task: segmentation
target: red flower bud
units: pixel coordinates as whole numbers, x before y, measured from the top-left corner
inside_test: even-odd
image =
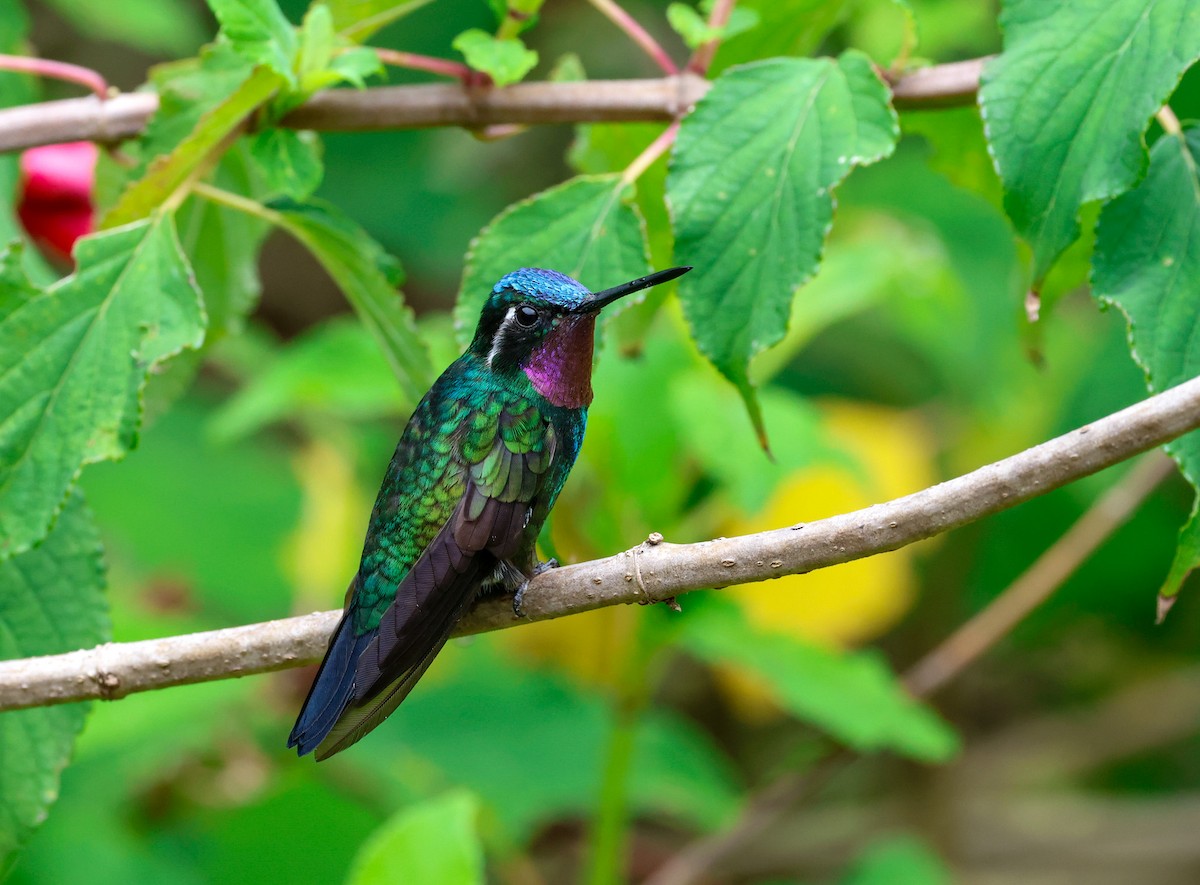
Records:
[[[21,159],[22,184],[17,210],[21,223],[31,238],[51,257],[70,264],[72,248],[76,239],[94,230],[94,209],[92,204],[97,148],[92,142],[74,142],[32,148],[23,153]]]

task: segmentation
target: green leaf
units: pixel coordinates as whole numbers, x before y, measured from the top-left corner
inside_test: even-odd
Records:
[[[298,38],[299,47],[296,69],[302,91],[305,87],[305,79],[327,69],[332,58],[335,45],[335,34],[332,14],[327,4],[322,2],[314,2],[309,8],[303,19]]]
[[[21,307],[27,302],[41,293],[39,289],[30,281],[23,265],[24,244],[18,239],[0,252],[0,323],[6,318],[8,314]]]
[[[161,155],[169,154],[199,126],[201,120],[216,107],[225,102],[244,85],[254,70],[254,65],[234,51],[227,42],[219,42],[205,47],[197,58],[157,66],[151,70],[150,81],[159,96],[159,107],[150,120],[144,133],[128,146],[138,150],[141,161],[129,176],[135,178],[144,177],[148,164]]]
[[[667,180],[667,193],[674,220],[677,260],[698,269],[681,280],[679,293],[698,348],[739,388],[761,440],[763,436],[762,418],[750,378],[750,359],[785,336],[793,292],[817,270],[833,211],[832,189],[856,166],[873,162],[891,153],[899,130],[886,88],[875,74],[867,56],[849,51],[838,59],[775,59],[730,70],[718,80],[681,125]]]
[[[365,47],[359,47],[342,52],[335,56],[327,72],[327,78],[334,78],[328,85],[343,82],[347,82],[359,89],[365,88],[367,78],[373,76],[384,76],[385,70],[383,65],[375,51]]]
[[[246,317],[256,305],[261,289],[258,271],[259,250],[270,229],[270,224],[261,219],[194,196],[184,203],[176,217],[180,240],[203,296],[209,323],[207,338],[209,342],[218,340],[228,332],[241,332]],[[221,160],[212,178],[216,186],[242,194],[255,194],[262,189],[257,164],[252,162],[245,140],[240,140]]]
[[[712,601],[687,613],[680,639],[686,649],[711,664],[733,664],[751,670],[774,694],[779,703],[794,715],[830,733],[832,737],[860,752],[891,750],[924,761],[945,761],[958,750],[957,735],[934,713],[910,697],[878,653],[834,651],[786,635],[760,632],[750,626],[736,607],[724,601]]]
[[[0,659],[13,659],[64,652],[96,645],[109,638],[100,538],[80,494],[71,494],[56,525],[39,545],[0,562]],[[72,703],[0,714],[0,814],[0,876],[10,867],[16,851],[42,821],[58,793],[60,775],[70,758],[76,736],[82,728],[89,705]]]
[[[333,414],[351,420],[397,414],[416,403],[401,396],[391,378],[390,366],[374,339],[361,323],[348,318],[336,318],[313,328],[290,344],[273,364],[256,375],[228,401],[214,422],[213,431],[223,439],[246,435],[267,424],[305,413],[317,416]]]
[[[667,18],[670,25],[681,37],[689,48],[694,49],[705,43],[718,39],[726,40],[739,35],[758,26],[760,19],[758,13],[752,9],[737,7],[733,9],[726,24],[722,27],[716,28],[710,27],[706,19],[693,7],[684,3],[674,2],[667,7]],[[712,2],[701,2],[701,11],[711,12]]]
[[[314,133],[272,127],[264,130],[251,137],[249,144],[250,154],[264,180],[264,194],[274,196],[284,196],[297,201],[304,201],[315,191],[321,181],[323,170],[319,155],[320,143]]]
[[[950,885],[952,877],[939,857],[917,839],[901,836],[883,840],[870,847],[854,864],[851,870],[839,880],[841,885]]]
[[[1200,137],[1200,126],[1192,124],[1179,136],[1165,135],[1153,146],[1147,177],[1135,188],[1107,205],[1099,218],[1092,281],[1095,298],[1116,305],[1127,317],[1132,355],[1145,372],[1149,389],[1157,393],[1200,374]],[[1166,599],[1174,598],[1187,575],[1200,564],[1200,523],[1195,509],[1182,531],[1175,557],[1160,594]],[[1166,447],[1195,490],[1200,494],[1200,435],[1193,433],[1172,442]]]
[[[84,464],[121,457],[136,443],[141,416],[141,391],[148,373],[170,356],[202,344],[205,326],[204,309],[170,217],[159,216],[79,240],[75,249],[78,270],[45,293],[0,314],[0,558],[20,552],[44,536]]]
[[[467,256],[455,314],[461,343],[469,343],[482,306],[498,279],[521,267],[542,267],[566,273],[596,291],[644,275],[650,271],[643,223],[635,208],[622,198],[630,189],[615,175],[579,176],[506,208],[484,228],[472,243]]]
[[[472,793],[457,790],[400,811],[373,833],[362,846],[347,878],[348,885],[389,885],[402,881],[426,883],[430,885],[466,885],[484,882],[484,857],[478,830],[479,801]]]
[[[296,30],[283,14],[275,0],[206,0],[221,27],[221,31],[240,55],[256,64],[267,67],[294,87],[296,83],[294,67],[298,46]]]
[[[472,69],[486,73],[491,77],[496,86],[502,86],[521,81],[538,63],[538,52],[527,49],[521,39],[514,37],[501,39],[479,29],[471,29],[460,34],[453,40],[452,46],[463,55],[467,63]]]
[[[47,0],[55,11],[72,24],[76,32],[87,35],[89,39],[113,41],[153,54],[179,55],[192,53],[205,40],[205,30],[194,3],[177,0],[122,0],[118,3],[82,3],[77,0]]]
[[[733,41],[722,41],[709,73],[717,74],[736,64],[781,56],[805,56],[814,54],[832,30],[845,19],[851,0],[740,0],[735,9],[753,13],[758,17],[759,25]]]
[[[335,29],[343,36],[360,43],[368,39],[379,30],[428,4],[434,0],[406,0],[402,3],[395,0],[327,0],[333,15]]]
[[[400,280],[400,266],[368,233],[330,204],[319,201],[303,204],[281,201],[271,204],[270,211],[277,214],[277,223],[299,240],[309,249],[341,289],[382,348],[405,394],[413,402],[419,401],[430,384],[430,370],[428,354],[416,330],[413,317],[396,288]]]
[[[246,117],[275,93],[281,84],[280,78],[271,70],[261,66],[255,70],[232,95],[201,118],[189,135],[182,140],[170,154],[155,159],[148,167],[145,175],[126,189],[117,203],[104,218],[102,227],[112,228],[143,218],[172,199],[191,178],[204,170],[204,164],[213,160],[213,156],[243,123]]]
[[[1200,53],[1200,6],[1191,0],[1095,0],[1091,2],[1008,0],[1001,15],[1006,51],[985,67],[979,96],[992,154],[1006,190],[1005,207],[1018,231],[1033,247],[1033,274],[1036,288],[1060,253],[1078,236],[1077,212],[1083,203],[1113,197],[1135,184],[1146,168],[1146,155],[1143,137],[1152,115],[1166,100],[1186,68]]]

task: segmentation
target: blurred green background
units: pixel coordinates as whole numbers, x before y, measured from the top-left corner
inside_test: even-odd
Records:
[[[94,706],[56,804],[12,871],[10,883],[467,881],[580,882],[612,827],[624,837],[628,878],[642,880],[693,839],[731,825],[748,797],[785,774],[808,771],[830,746],[788,700],[813,688],[788,654],[872,647],[899,672],[997,595],[1124,473],[1122,466],[965,529],[893,554],[759,587],[682,598],[683,613],[627,607],[452,643],[401,711],[353,750],[319,766],[283,748],[312,669],[173,689]],[[597,369],[596,396],[583,455],[552,519],[552,546],[571,563],[628,548],[655,530],[681,543],[810,520],[905,494],[1028,447],[1144,397],[1144,379],[1129,357],[1121,316],[1097,310],[1086,291],[1086,243],[1066,256],[1047,291],[1054,307],[1033,336],[1020,312],[1023,255],[1002,212],[975,110],[904,113],[897,155],[855,175],[842,187],[824,268],[798,296],[790,337],[758,364],[775,461],[761,455],[736,395],[693,350],[675,304],[609,335]],[[836,768],[805,801],[708,873],[713,882],[1197,882],[1200,870],[1200,608],[1186,595],[1163,627],[1153,626],[1154,596],[1191,503],[1187,486],[1172,477],[1048,602],[936,700],[947,727],[916,758],[951,757],[940,765],[873,751]],[[82,486],[104,532],[117,642],[241,624],[337,606],[355,565],[372,496],[408,411],[382,358],[310,255],[278,234],[263,250],[263,299],[246,334],[216,343],[190,391],[151,424],[133,457],[85,471]],[[602,152],[606,131],[546,126],[494,143],[457,130],[325,136],[323,194],[362,224],[405,265],[405,290],[441,369],[455,354],[449,317],[469,240],[502,208],[571,175],[566,150],[579,139]],[[137,87],[155,62],[191,55],[216,29],[200,0],[30,1],[36,52],[98,69],[123,90]],[[526,41],[541,53],[540,78],[571,51],[592,77],[656,76],[654,66],[585,1],[549,0]],[[788,3],[795,15],[812,15],[814,39],[785,48],[828,53],[856,45],[886,64],[897,50],[904,12],[895,3]],[[995,5],[977,0],[913,0],[921,58],[944,62],[998,51]],[[485,2],[438,0],[378,35],[374,44],[450,57],[455,34],[494,22]],[[778,658],[724,660],[696,624],[740,638],[779,634],[794,643]],[[626,7],[680,59],[685,49],[664,22],[665,3],[632,2]],[[863,692],[824,702],[866,729],[881,715]],[[449,844],[479,834],[485,865],[436,870],[438,856],[474,856]],[[1181,85],[1176,108],[1199,105],[1195,72]],[[660,128],[622,129],[643,144]],[[297,23],[307,3],[280,4]],[[431,79],[393,70],[393,83]]]

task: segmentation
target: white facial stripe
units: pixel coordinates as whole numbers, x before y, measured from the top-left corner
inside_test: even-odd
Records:
[[[516,306],[514,305],[509,307],[498,329],[491,348],[486,359],[487,366],[491,369],[493,360],[503,346],[506,334],[514,317]]]

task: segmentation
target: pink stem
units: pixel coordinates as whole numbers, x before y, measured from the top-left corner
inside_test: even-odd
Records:
[[[678,68],[670,57],[657,41],[635,20],[613,0],[589,0],[593,5],[623,31],[656,62],[667,75],[672,76],[679,73]]]
[[[391,66],[424,71],[456,79],[468,86],[490,85],[491,80],[486,74],[476,71],[464,64],[450,60],[429,56],[383,48],[371,47],[382,63]]]
[[[679,120],[675,120],[636,158],[631,162],[622,175],[622,184],[627,185],[633,183],[664,153],[670,148],[676,138],[680,124]]]
[[[8,55],[0,54],[0,70],[28,73],[41,77],[76,83],[86,87],[103,100],[107,97],[109,88],[105,79],[97,72],[87,68],[68,63],[32,57]]]
[[[704,75],[710,66],[720,43],[720,39],[714,39],[697,47],[687,65],[688,70]],[[737,0],[716,0],[709,18],[708,26],[713,29],[723,28],[727,23]]]

